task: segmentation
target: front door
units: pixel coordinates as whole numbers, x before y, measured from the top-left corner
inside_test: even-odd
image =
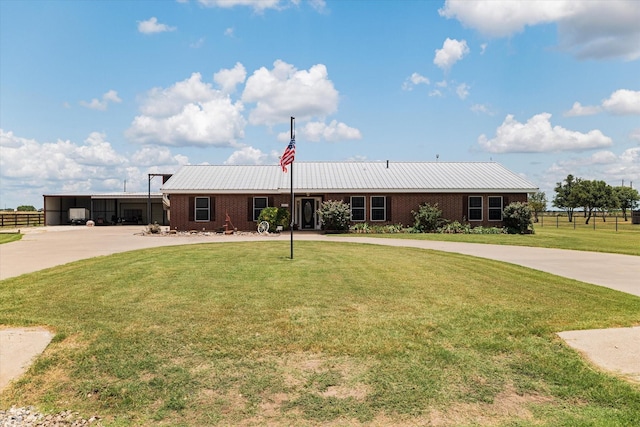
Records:
[[[315,229],[316,218],[315,205],[315,199],[311,198],[303,198],[301,201],[301,223],[302,229]]]

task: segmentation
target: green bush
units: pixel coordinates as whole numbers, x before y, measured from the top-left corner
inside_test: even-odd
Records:
[[[457,220],[450,223],[442,226],[438,228],[437,232],[443,234],[505,234],[506,232],[505,228],[491,227],[482,227],[484,226],[471,227],[471,225],[467,223],[461,223]]]
[[[320,208],[317,212],[321,222],[323,230],[338,231],[345,231],[349,229],[350,215],[350,205],[341,201],[328,200],[322,203]]]
[[[468,224],[463,224],[456,220],[450,223],[444,225],[438,228],[437,231],[438,233],[447,234],[471,234],[472,227]]]
[[[438,204],[430,205],[429,203],[420,204],[418,211],[411,211],[415,221],[412,232],[435,232],[440,227],[446,223],[446,220],[442,216],[442,211],[438,208]]]
[[[401,233],[406,232],[402,224],[376,224],[372,225],[368,223],[358,223],[349,227],[349,231],[352,233],[365,234],[386,234]]]
[[[531,208],[527,204],[519,202],[513,202],[504,208],[503,213],[503,222],[508,234],[520,234],[533,233],[532,212]]]
[[[263,221],[267,221],[269,224],[269,232],[275,232],[278,226],[282,226],[283,230],[289,229],[290,221],[290,214],[288,208],[267,207],[262,210],[258,218],[259,222]]]

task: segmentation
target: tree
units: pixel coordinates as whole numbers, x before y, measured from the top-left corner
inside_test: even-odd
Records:
[[[570,173],[563,182],[556,183],[556,186],[554,190],[556,194],[552,202],[553,206],[565,210],[567,213],[569,222],[572,222],[574,209],[582,205],[576,199],[575,187],[581,182],[580,178],[575,178]]]
[[[637,190],[630,187],[619,186],[614,188],[616,194],[619,202],[619,206],[623,212],[624,221],[628,221],[627,214],[627,210],[634,210],[636,206],[640,200],[640,194]]]
[[[547,201],[545,192],[538,191],[538,192],[530,194],[528,200],[528,204],[533,212],[534,220],[537,224],[538,220],[538,213],[547,211]]]
[[[20,212],[20,211],[25,212],[34,212],[38,210],[33,206],[31,205],[19,205],[16,210]]]
[[[585,224],[588,224],[595,211],[599,210],[603,212],[603,218],[607,210],[616,207],[618,203],[612,187],[605,182],[600,180],[582,180],[573,188],[574,196],[579,206],[583,206],[585,211]]]

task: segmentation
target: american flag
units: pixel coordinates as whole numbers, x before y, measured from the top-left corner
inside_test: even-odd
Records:
[[[284,172],[287,172],[287,166],[294,162],[295,154],[295,141],[293,138],[288,145],[280,159],[280,164]]]

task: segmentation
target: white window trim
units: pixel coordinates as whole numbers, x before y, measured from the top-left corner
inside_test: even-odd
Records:
[[[355,222],[365,222],[366,220],[366,197],[364,196],[350,196],[350,221]],[[363,212],[363,219],[361,220],[354,220],[353,217],[353,209],[354,211],[353,203],[353,199],[357,197],[358,198],[362,198],[364,205],[363,207],[359,207],[355,208],[355,209],[364,211]]]
[[[256,200],[259,199],[264,199],[265,201],[265,206],[262,208],[258,208],[262,210],[267,207],[269,207],[268,204],[268,197],[264,196],[254,196],[252,200],[253,207],[252,205],[253,210],[252,211],[253,221],[256,222],[258,221],[259,213],[256,216]]]
[[[488,201],[489,221],[491,221],[498,222],[503,220],[504,201],[502,196],[490,196],[488,197]],[[497,210],[498,208],[493,207],[492,209],[490,201],[494,198],[499,198],[500,200],[500,209],[499,207],[500,213],[500,219],[491,219],[491,211],[493,210]]]
[[[483,221],[483,207],[484,201],[482,196],[469,196],[468,199],[468,221]],[[479,209],[481,214],[479,219],[471,219],[471,215],[470,214],[472,209],[476,210]],[[471,204],[471,198],[480,198],[481,203],[479,207],[472,207]]]
[[[372,222],[385,222],[386,220],[387,214],[386,216],[387,210],[387,200],[386,196],[371,196],[370,199],[370,217]],[[376,198],[374,197],[379,197],[383,199],[384,203],[383,207],[376,207],[374,208],[373,203],[373,198]],[[376,220],[372,219],[374,218],[373,213],[374,209],[383,211],[383,219]]]
[[[194,218],[195,222],[210,222],[211,214],[210,210],[211,206],[211,204],[210,197],[195,197],[194,204]],[[198,200],[200,199],[206,199],[207,201],[207,206],[206,208],[202,207],[198,207]],[[207,214],[207,218],[205,219],[198,219],[198,211],[205,211],[206,209]]]

